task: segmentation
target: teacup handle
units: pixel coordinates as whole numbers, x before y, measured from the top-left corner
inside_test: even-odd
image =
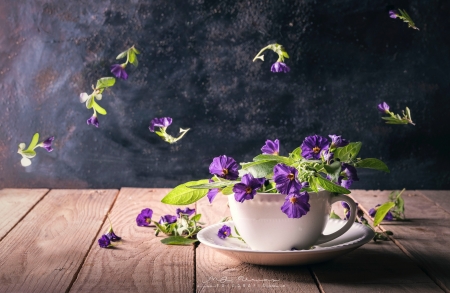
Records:
[[[356,205],[354,201],[349,197],[341,194],[341,195],[334,196],[332,197],[330,205],[338,201],[343,201],[347,203],[350,207],[350,217],[347,221],[347,222],[342,228],[335,232],[328,235],[321,234],[321,235],[316,243],[317,244],[321,244],[332,240],[342,235],[349,230],[355,221],[356,215],[357,214]]]

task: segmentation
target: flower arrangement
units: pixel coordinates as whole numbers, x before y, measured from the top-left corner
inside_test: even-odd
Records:
[[[374,158],[361,159],[357,157],[362,145],[361,142],[350,142],[339,135],[331,135],[327,138],[319,135],[313,135],[305,138],[301,145],[286,156],[279,156],[279,140],[267,140],[265,144],[261,149],[262,154],[257,155],[252,162],[241,163],[241,170],[234,159],[225,155],[214,158],[209,168],[212,178],[185,183],[177,186],[162,199],[163,203],[178,205],[186,205],[197,201],[206,196],[211,203],[219,193],[226,195],[234,195],[235,200],[242,203],[248,200],[252,200],[257,192],[272,193],[278,193],[285,198],[285,202],[280,208],[288,218],[299,218],[307,214],[310,208],[309,199],[309,193],[324,190],[339,194],[350,194],[349,189],[354,181],[358,181],[357,168],[368,168],[388,172],[388,167],[381,160]]]

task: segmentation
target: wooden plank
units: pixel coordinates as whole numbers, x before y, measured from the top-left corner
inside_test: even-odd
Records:
[[[52,190],[45,197],[20,223],[0,242],[0,292],[64,292],[68,289],[95,239],[94,238],[105,219],[106,214],[110,208],[119,190]]]
[[[449,213],[450,213],[450,190],[416,190],[415,192],[424,196],[432,201],[443,209]]]
[[[154,213],[152,219],[157,220],[163,215],[170,214],[174,215],[177,207],[163,204],[159,201],[170,189],[150,189],[122,188],[110,215],[114,230],[123,240],[115,249],[101,249],[95,242],[70,292],[194,292],[194,246],[169,246],[159,243],[163,236],[155,237],[153,228],[137,226],[135,220],[143,208],[151,208]],[[98,238],[108,230],[109,224],[105,223],[97,237]]]
[[[414,260],[422,270],[426,272],[433,281],[444,291],[450,292],[450,249],[448,245],[450,242],[450,213],[446,212],[443,208],[439,207],[416,191],[404,191],[406,221],[382,222],[383,229],[390,230],[394,233],[393,238],[396,244],[409,256]],[[368,191],[358,190],[352,192],[352,196],[367,209],[373,207],[377,204],[387,201],[390,191]]]
[[[41,200],[48,191],[48,189],[2,189],[0,192],[0,242],[10,230],[28,213],[39,200]]]
[[[196,288],[197,292],[238,292],[249,291],[261,293],[268,292],[319,292],[314,280],[306,266],[286,267],[280,267],[260,266],[243,263],[227,257],[210,248],[200,244],[196,251]],[[198,212],[202,214],[202,219],[207,225],[217,223],[225,216],[230,216],[227,206],[227,198],[223,196],[218,195],[211,205],[205,197],[197,203]]]

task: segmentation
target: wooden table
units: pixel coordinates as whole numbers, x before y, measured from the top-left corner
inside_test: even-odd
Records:
[[[138,227],[135,221],[137,215],[143,208],[153,208],[155,221],[163,214],[174,214],[176,207],[162,204],[160,200],[170,190],[166,189],[147,189],[123,188],[119,190],[67,190],[29,189],[0,189],[0,292],[213,292],[413,292],[450,292],[450,191],[406,191],[404,195],[407,221],[383,223],[382,228],[394,231],[392,241],[369,243],[347,254],[329,262],[307,266],[283,267],[270,267],[251,265],[231,259],[203,245],[196,246],[167,246],[160,243],[161,237],[155,237],[152,228]],[[206,199],[192,206],[202,215],[202,220],[208,224],[216,223],[228,214],[225,197],[219,197],[211,206]],[[351,195],[366,210],[387,200],[389,191],[372,191],[354,190]],[[101,249],[96,242],[109,226],[106,216],[109,211],[116,234],[122,237],[123,241],[113,249]]]

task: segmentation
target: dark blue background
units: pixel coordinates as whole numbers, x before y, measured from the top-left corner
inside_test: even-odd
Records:
[[[0,112],[0,187],[102,188],[135,187],[172,187],[185,181],[209,177],[208,167],[213,157],[226,153],[239,161],[248,161],[257,154],[266,139],[281,139],[281,152],[285,155],[301,144],[305,136],[339,134],[350,140],[363,142],[362,158],[373,157],[386,161],[392,174],[362,169],[354,188],[375,189],[450,189],[448,104],[450,56],[449,21],[450,5],[448,1],[251,1],[57,1],[17,1],[5,0],[0,3]],[[111,75],[109,68],[117,54],[134,44],[141,52],[138,68],[127,67],[130,76],[127,81],[118,80],[114,87],[106,91],[100,104],[108,111],[108,115],[99,117],[100,128],[85,125],[92,112],[79,102],[80,92],[88,92],[98,78]],[[30,167],[21,167],[16,145],[29,142],[34,132],[40,132],[42,138],[55,135],[54,152],[48,153],[40,148]],[[176,135],[180,127],[192,129],[183,139],[174,145],[165,143],[147,129],[151,118],[170,116],[174,121],[168,132]],[[262,47],[275,42],[284,45],[291,58],[285,62],[292,68],[290,74],[270,73],[270,67],[278,56],[268,51],[264,62],[251,62]],[[409,106],[416,126],[385,125],[375,106],[385,100],[396,113]],[[407,10],[421,31],[410,29],[401,21],[388,18],[387,6],[392,4]]]

